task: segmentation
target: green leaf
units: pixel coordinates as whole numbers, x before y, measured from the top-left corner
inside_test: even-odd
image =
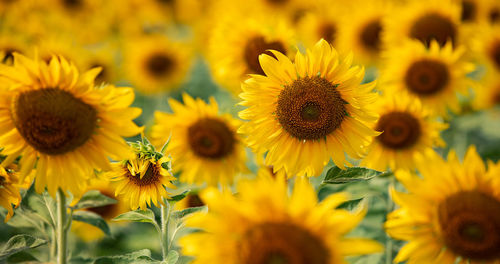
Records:
[[[35,248],[42,245],[46,244],[48,241],[41,239],[31,236],[32,235],[20,234],[22,235],[17,235],[9,239],[0,252],[0,259],[2,259],[22,251],[29,249]]]
[[[7,263],[20,263],[27,262],[29,261],[31,263],[35,262],[39,262],[39,260],[30,254],[25,251],[21,251],[23,252],[19,252],[12,255],[7,258]]]
[[[97,227],[103,231],[106,235],[111,236],[111,233],[108,225],[104,219],[99,215],[95,213],[87,211],[75,211],[72,216],[72,219],[76,221],[84,222],[93,226]]]
[[[377,176],[382,174],[382,172],[366,168],[358,167],[354,167],[343,170],[336,166],[329,169],[323,182],[323,183],[328,184],[338,184],[351,182],[356,181],[362,181],[369,180]]]
[[[168,201],[171,202],[175,202],[179,201],[183,199],[189,194],[190,190],[187,190],[181,193],[182,194],[175,195],[169,198]]]
[[[111,198],[107,196],[100,193],[100,192],[96,190],[92,190],[84,194],[77,204],[72,208],[76,210],[79,209],[88,208],[99,207],[103,206],[117,203],[117,200]]]
[[[179,254],[178,252],[174,250],[170,250],[166,258],[166,263],[169,264],[176,264],[179,258]]]
[[[55,222],[56,204],[54,200],[46,191],[42,194],[37,194],[34,188],[34,183],[26,192],[21,202],[21,211],[23,211],[30,215],[30,217],[34,217],[39,219],[52,226],[55,226]]]
[[[176,211],[172,213],[172,217],[180,219],[190,214],[197,212],[203,211],[207,209],[207,206],[200,206],[198,207],[191,207],[184,209],[180,211]]]
[[[158,264],[162,262],[155,260],[151,258],[151,254],[150,250],[146,249],[142,250],[123,255],[112,256],[104,257],[97,258],[94,263],[95,264],[150,264]]]
[[[142,222],[146,222],[156,224],[154,213],[149,209],[145,210],[140,210],[130,211],[122,214],[112,219],[112,221],[125,221]]]

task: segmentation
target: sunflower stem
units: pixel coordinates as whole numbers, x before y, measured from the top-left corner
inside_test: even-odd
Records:
[[[164,201],[164,202],[161,206],[161,238],[162,252],[162,256],[164,261],[166,260],[170,249],[169,230],[168,231],[170,216],[170,205],[168,201]]]
[[[390,236],[386,233],[386,244],[385,248],[386,252],[386,259],[385,263],[388,264],[392,264],[393,258],[393,241]],[[395,205],[391,196],[390,192],[389,191],[388,196],[386,212],[386,216],[391,212],[394,210]],[[393,174],[389,179],[389,187],[394,187],[395,185],[395,177]]]
[[[57,253],[57,233],[55,229],[52,230],[51,239],[50,256],[50,260],[53,261],[55,257],[56,259]]]
[[[57,247],[57,264],[67,264],[67,230],[68,230],[66,221],[68,221],[67,217],[66,198],[64,192],[60,189],[58,189],[57,194],[57,225],[56,229]]]

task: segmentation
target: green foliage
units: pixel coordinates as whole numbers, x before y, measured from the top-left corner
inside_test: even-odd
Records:
[[[24,234],[20,234],[22,235],[17,235],[9,239],[0,252],[0,260],[4,259],[10,256],[28,249],[36,248],[47,243],[47,241],[39,238],[34,237],[30,235]],[[20,256],[22,255],[17,255]]]
[[[382,172],[377,171],[366,168],[358,167],[354,167],[343,170],[336,166],[329,169],[323,182],[323,183],[328,184],[338,184],[351,182],[356,181],[370,180],[371,179],[382,174]]]
[[[120,215],[112,219],[112,221],[122,221],[143,222],[152,223],[156,224],[154,213],[149,209],[145,210],[136,210],[127,212]]]
[[[87,211],[75,211],[72,215],[72,219],[76,221],[80,221],[94,226],[97,227],[103,231],[106,235],[111,236],[111,233],[108,225],[104,219],[99,215],[95,213]]]
[[[88,208],[99,207],[103,206],[117,203],[117,201],[116,200],[109,197],[100,193],[99,191],[95,190],[91,190],[83,195],[79,201],[73,208],[74,210]]]
[[[174,250],[170,250],[168,253],[166,260],[166,264],[173,264],[177,263],[177,262],[179,258],[179,254],[178,252]]]
[[[12,255],[7,258],[7,263],[20,263],[31,262],[29,263],[36,262],[40,262],[39,260],[30,254],[25,251],[21,251]]]
[[[181,193],[182,194],[175,195],[169,198],[168,201],[171,202],[176,202],[181,200],[185,198],[190,192],[190,190],[187,190]]]
[[[205,206],[201,206],[199,207],[191,207],[178,211],[173,212],[172,217],[179,219],[180,219],[190,214],[197,212],[203,211],[207,211],[207,207]]]
[[[97,264],[158,264],[162,262],[155,260],[151,257],[151,253],[149,249],[145,249],[123,255],[103,257],[98,258],[92,263]]]

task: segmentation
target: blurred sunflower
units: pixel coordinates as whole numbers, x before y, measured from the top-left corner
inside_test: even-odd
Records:
[[[345,52],[352,52],[356,55],[355,62],[362,64],[367,66],[377,64],[380,59],[381,52],[383,48],[382,38],[384,31],[384,25],[383,20],[391,11],[393,5],[391,1],[383,0],[378,0],[374,1],[368,0],[355,0],[350,3],[348,15],[344,16],[340,25],[338,35],[338,49]],[[363,8],[358,7],[363,6]]]
[[[324,2],[326,1],[321,1],[322,5],[306,12],[297,22],[297,33],[298,37],[303,43],[307,47],[313,46],[318,40],[323,39],[332,45],[337,47],[339,30],[341,24],[342,18],[345,14],[346,9],[345,5],[332,1]]]
[[[500,2],[496,0],[489,0],[487,5],[487,9],[486,14],[488,22],[492,24],[496,24],[500,23]]]
[[[265,54],[272,55],[269,50],[276,50],[286,54],[291,54],[292,50],[292,45],[295,45],[294,38],[294,34],[292,29],[283,17],[272,16],[263,14],[257,18],[253,16],[249,17],[238,17],[238,23],[234,23],[234,18],[231,16],[224,17],[214,26],[213,33],[210,37],[208,51],[208,58],[215,81],[236,95],[241,92],[241,82],[247,79],[249,74],[264,74],[259,62],[258,58],[260,54]]]
[[[201,198],[199,192],[197,191],[191,191],[185,198],[180,201],[175,203],[174,208],[175,206],[175,210],[182,210],[188,208],[204,206],[205,204]]]
[[[487,26],[483,26],[476,29],[477,33],[476,38],[472,40],[472,44],[471,46],[474,53],[478,58],[478,63],[485,64],[487,71],[492,71],[492,74],[500,74],[500,23],[499,25]]]
[[[18,177],[17,172],[14,171],[1,165],[0,166],[0,205],[9,211],[5,218],[5,223],[12,217],[13,213],[12,204],[16,207],[20,205],[21,199],[19,188],[19,181]]]
[[[95,84],[108,83],[114,83],[118,78],[118,71],[115,59],[115,48],[109,45],[108,45],[92,50],[83,58],[82,65],[83,69],[88,70],[93,68],[100,67],[101,69],[95,80]]]
[[[469,263],[473,264],[486,263],[494,264],[500,262],[500,195],[499,164],[488,162],[488,171],[474,147],[469,147],[462,165],[453,151],[448,156],[448,162],[443,161],[438,155],[432,162],[423,162],[419,168],[423,178],[412,175],[405,171],[396,172],[396,176],[410,193],[402,193],[392,190],[393,200],[401,207],[388,215],[388,219],[385,225],[386,230],[389,235],[397,239],[409,241],[399,252],[394,262],[450,264],[459,263]]]
[[[268,178],[260,178],[253,181],[241,182],[238,186],[238,195],[234,196],[227,192],[221,193],[214,187],[207,189],[200,195],[210,209],[208,213],[196,213],[185,221],[188,226],[202,229],[204,231],[192,233],[179,240],[184,254],[195,256],[194,264],[211,263],[243,264],[268,263],[295,263],[299,264],[314,263],[329,264],[344,263],[344,257],[350,255],[370,254],[382,250],[382,246],[376,242],[368,239],[354,238],[347,238],[343,236],[354,228],[364,217],[366,210],[362,208],[353,213],[335,208],[348,199],[345,193],[333,194],[318,204],[315,191],[306,179],[297,179],[292,194],[290,195],[285,181]]]
[[[27,47],[26,44],[27,40],[16,34],[10,34],[7,32],[0,32],[0,62],[7,65],[13,65],[13,53],[15,52],[23,54],[26,54]]]
[[[215,185],[219,183],[223,185],[232,183],[236,175],[240,172],[246,171],[246,154],[244,146],[236,132],[241,123],[239,120],[232,118],[230,114],[219,114],[217,102],[212,96],[208,105],[200,99],[194,99],[187,94],[183,94],[184,105],[172,99],[168,102],[174,113],[170,114],[159,112],[155,112],[155,123],[151,130],[151,140],[158,146],[163,145],[171,134],[171,138],[166,151],[172,154],[173,172],[181,172],[180,181],[183,182],[200,184],[205,182],[211,185]]]
[[[89,242],[101,239],[105,236],[103,232],[98,228],[94,226],[83,222],[77,221],[73,221],[71,227],[72,231],[81,239],[86,242]],[[129,205],[122,200],[117,200],[117,203],[107,205],[99,207],[88,208],[83,210],[92,212],[97,214],[101,216],[104,220],[109,221],[115,217],[123,213],[127,212],[129,209]],[[114,198],[114,190],[109,182],[105,180],[99,179],[93,179],[88,186],[84,192],[84,193],[91,190],[98,190],[102,194],[110,198]]]
[[[460,18],[463,23],[475,23],[484,21],[487,16],[485,15],[489,0],[455,0],[460,3],[461,7],[461,9],[460,7],[461,13]]]
[[[146,94],[153,94],[173,90],[179,87],[179,86],[185,78],[193,59],[190,49],[185,43],[173,42],[165,36],[159,35],[149,35],[130,40],[126,48],[124,56],[125,58],[125,73],[138,90]]]
[[[274,58],[266,54],[259,56],[260,63],[267,76],[254,75],[242,85],[243,92],[239,96],[244,100],[240,104],[249,108],[240,112],[238,116],[249,121],[240,126],[239,133],[245,134],[247,144],[260,155],[267,152],[265,164],[273,166],[275,171],[284,169],[286,174],[292,176],[299,175],[318,176],[331,158],[337,166],[342,167],[347,163],[345,153],[354,158],[362,158],[365,148],[378,133],[369,127],[377,120],[377,115],[366,107],[377,100],[377,94],[372,91],[376,83],[360,84],[364,76],[364,68],[357,66],[351,66],[352,54],[342,58],[325,40],[321,40],[314,47],[312,51],[308,50],[306,54],[297,52],[294,63],[280,52],[273,51]]]
[[[444,142],[440,137],[440,132],[448,126],[436,120],[421,104],[419,99],[408,95],[404,92],[392,94],[387,94],[380,100],[375,103],[374,107],[380,116],[380,118],[375,126],[376,130],[382,132],[370,145],[367,156],[363,158],[361,165],[380,171],[385,171],[388,167],[395,171],[398,169],[405,169],[412,170],[416,169],[415,158],[418,155],[425,155],[426,152],[436,146],[444,146]]]
[[[126,88],[119,89],[112,86],[94,87],[93,80],[100,70],[94,69],[80,75],[75,65],[60,57],[53,57],[48,65],[37,57],[33,60],[14,52],[14,66],[0,65],[0,76],[7,80],[9,90],[0,92],[0,145],[5,147],[2,154],[22,157],[20,161],[20,177],[24,178],[36,166],[35,190],[40,193],[47,187],[50,194],[54,196],[57,190],[70,191],[77,197],[85,187],[86,181],[95,169],[110,169],[108,158],[119,159],[128,157],[132,154],[122,137],[137,135],[142,130],[131,120],[141,114],[141,109],[129,107],[134,98],[133,90]]]
[[[416,41],[408,41],[397,49],[387,50],[386,68],[381,71],[381,78],[386,84],[386,93],[392,93],[396,91],[404,90],[417,97],[421,100],[423,105],[437,115],[446,116],[448,107],[454,112],[459,112],[459,102],[456,93],[466,93],[468,88],[475,85],[473,81],[466,76],[475,70],[475,66],[464,59],[464,55],[466,50],[463,46],[453,48],[449,41],[445,46],[440,47],[437,41],[432,41],[429,48],[420,42]]]
[[[473,107],[478,110],[485,109],[489,109],[497,105],[500,105],[500,78],[498,73],[493,72],[489,72],[481,79],[481,86],[476,87],[475,91],[475,96],[473,102]]]
[[[435,0],[409,0],[404,5],[400,5],[400,9],[395,9],[390,15],[386,17],[386,25],[384,28],[384,40],[387,46],[392,47],[396,47],[408,39],[416,39],[428,46],[434,39],[440,46],[444,46],[449,40],[455,47],[461,39],[460,32],[460,5],[457,1],[451,0],[433,1]]]
[[[111,181],[115,182],[115,196],[122,198],[130,205],[130,209],[134,210],[138,208],[144,210],[153,204],[159,207],[160,204],[164,204],[163,199],[169,197],[166,187],[172,189],[177,187],[171,183],[177,179],[170,173],[168,166],[170,162],[170,158],[165,156],[161,157],[157,155],[145,156],[138,153],[135,159],[125,160],[121,162],[113,164],[113,170],[105,174]]]

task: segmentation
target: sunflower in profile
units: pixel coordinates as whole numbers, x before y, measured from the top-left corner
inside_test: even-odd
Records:
[[[115,217],[129,210],[129,205],[122,200],[117,200],[116,203],[103,206],[83,209],[81,209],[95,213],[102,217],[104,220],[109,221]],[[80,238],[86,242],[95,241],[100,239],[104,237],[105,235],[100,229],[92,225],[82,222],[77,221],[73,221],[71,227],[72,231]],[[105,180],[96,178],[97,179],[92,179],[84,193],[91,190],[98,190],[101,194],[114,199],[114,190],[111,185],[110,182]]]
[[[386,18],[384,32],[384,40],[387,46],[398,46],[408,39],[416,39],[428,46],[434,39],[441,47],[450,41],[455,47],[462,38],[460,34],[460,4],[454,0],[444,0],[440,1],[428,0],[410,0],[396,9]]]
[[[473,264],[486,263],[500,263],[500,192],[500,181],[498,177],[500,173],[500,165],[489,161],[487,169],[474,147],[469,147],[462,165],[453,151],[448,156],[448,162],[443,161],[438,155],[432,162],[425,162],[419,167],[422,177],[415,176],[405,171],[400,171],[395,174],[398,179],[410,193],[402,193],[392,190],[393,200],[401,207],[389,214],[385,227],[388,234],[396,239],[408,241],[395,258],[395,262],[422,263],[450,264],[459,263],[469,263]]]
[[[383,19],[390,13],[393,5],[391,1],[385,0],[378,0],[374,1],[366,0],[355,0],[350,3],[347,16],[343,16],[340,25],[338,35],[338,49],[347,52],[352,51],[356,56],[356,61],[364,65],[373,65],[378,63],[383,47],[382,37],[384,33],[384,26]],[[358,7],[363,6],[363,8]]]
[[[18,173],[9,168],[4,167],[0,164],[0,205],[9,211],[5,219],[5,223],[12,217],[13,213],[12,204],[16,207],[20,205],[21,199],[18,182],[19,184]]]
[[[459,112],[459,102],[457,97],[457,93],[466,94],[468,88],[476,84],[466,76],[475,70],[475,66],[467,61],[464,57],[466,49],[462,46],[454,48],[450,42],[441,48],[437,41],[432,41],[429,48],[420,42],[416,41],[408,41],[403,45],[396,49],[387,50],[386,68],[381,71],[381,78],[387,87],[386,92],[391,93],[403,90],[420,99],[423,105],[436,115],[446,116],[448,108],[455,112]]]
[[[227,15],[219,20],[214,27],[213,32],[209,40],[208,53],[208,58],[215,81],[235,95],[238,95],[241,91],[241,82],[247,80],[250,74],[264,74],[258,59],[259,55],[264,54],[273,55],[269,50],[276,50],[286,54],[291,54],[294,43],[294,33],[292,28],[283,17],[277,16],[272,16],[268,14],[269,16],[264,15],[247,17],[242,15],[235,24],[233,16]]]
[[[130,41],[127,45],[124,56],[125,58],[124,64],[125,70],[125,74],[139,91],[145,94],[156,94],[161,92],[170,91],[178,88],[185,78],[191,64],[193,58],[190,49],[185,43],[175,42],[169,39],[165,36],[155,35],[147,35]]]
[[[192,233],[179,240],[184,254],[195,256],[194,264],[215,263],[240,264],[290,263],[305,264],[329,264],[344,263],[344,256],[367,254],[382,251],[382,246],[376,242],[368,239],[343,237],[363,219],[366,210],[363,208],[353,212],[335,208],[347,200],[346,193],[333,194],[318,204],[314,189],[305,178],[297,179],[292,194],[289,195],[286,181],[263,177],[256,180],[240,182],[238,186],[238,195],[234,196],[227,192],[221,193],[213,187],[205,190],[200,196],[210,209],[208,213],[196,213],[186,220],[187,226],[203,229],[201,232]]]
[[[115,195],[130,205],[130,209],[134,210],[138,208],[144,210],[153,204],[159,207],[160,204],[164,204],[164,199],[168,199],[169,195],[166,188],[175,189],[176,187],[172,182],[176,180],[170,171],[170,158],[160,153],[156,152],[151,145],[144,146],[138,143],[140,145],[132,145],[136,152],[136,158],[123,161],[113,164],[113,170],[106,174],[107,178],[114,182],[115,190]],[[150,151],[147,153],[141,152],[146,148]]]
[[[80,75],[74,64],[61,57],[53,57],[48,64],[37,57],[33,60],[14,52],[14,66],[0,65],[0,75],[8,85],[9,90],[0,92],[0,146],[4,147],[2,154],[22,157],[19,163],[21,180],[32,171],[36,163],[35,184],[36,191],[40,193],[46,186],[50,194],[54,196],[58,188],[72,192],[76,197],[85,188],[86,182],[95,169],[110,170],[108,158],[121,159],[129,157],[133,154],[122,137],[134,136],[143,130],[131,121],[141,113],[141,109],[128,107],[135,99],[131,88],[117,88],[111,85],[95,87],[93,82],[100,69],[93,69]]]
[[[155,112],[155,122],[151,131],[151,138],[154,144],[160,146],[164,144],[171,135],[167,150],[172,156],[173,172],[181,172],[180,181],[183,182],[200,184],[205,182],[211,185],[222,184],[230,184],[238,173],[246,171],[246,155],[244,146],[236,132],[242,121],[235,119],[229,114],[219,114],[217,102],[212,96],[208,105],[200,99],[194,99],[187,94],[183,94],[184,105],[172,98],[169,102],[174,114]]]
[[[428,111],[423,107],[418,98],[408,95],[404,92],[392,94],[387,94],[373,105],[377,110],[380,117],[375,127],[376,130],[382,132],[372,143],[368,148],[369,150],[367,156],[363,158],[361,165],[380,171],[385,171],[388,167],[393,171],[400,169],[414,170],[416,168],[415,159],[417,155],[424,155],[435,146],[444,146],[444,142],[440,137],[440,132],[448,126],[440,122]]]
[[[377,99],[377,94],[372,92],[375,82],[361,85],[364,75],[364,68],[357,66],[351,66],[352,54],[342,58],[324,39],[315,45],[313,50],[304,54],[297,52],[294,63],[280,52],[272,51],[276,59],[268,55],[261,55],[259,59],[266,76],[254,75],[242,85],[243,92],[239,96],[244,100],[240,104],[248,108],[239,113],[240,118],[250,120],[242,125],[239,132],[247,136],[246,143],[260,155],[267,152],[265,163],[278,171],[284,168],[286,174],[292,176],[299,175],[318,176],[331,158],[337,166],[342,167],[347,163],[345,153],[354,158],[363,157],[364,149],[378,133],[368,126],[377,121],[377,115],[366,107]]]

